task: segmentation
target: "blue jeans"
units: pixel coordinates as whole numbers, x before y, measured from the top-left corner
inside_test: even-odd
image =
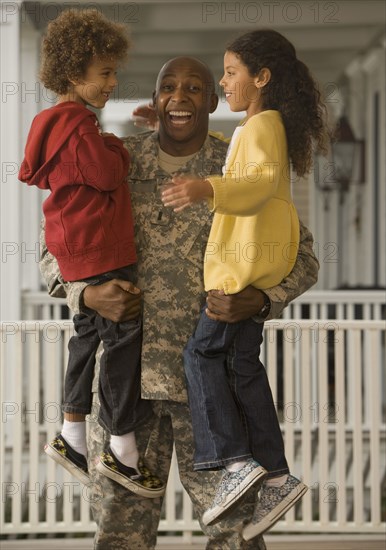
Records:
[[[194,334],[190,339],[184,351],[185,369],[192,420],[195,445],[194,470],[218,469],[228,464],[252,457],[266,469],[272,478],[289,472],[284,452],[284,444],[265,368],[259,358],[263,327],[263,323],[256,323],[251,319],[235,323],[216,322],[208,318],[203,310]]]
[[[94,376],[95,356],[101,340],[103,344],[103,353],[101,357],[98,394],[100,401],[98,420],[102,427],[114,435],[121,435],[132,431],[144,422],[152,413],[150,402],[141,398],[140,367],[142,332],[142,323],[140,318],[126,322],[116,323],[102,317],[93,310],[76,315],[73,318],[76,335],[69,340],[69,359],[65,378],[63,411],[70,413],[90,414],[92,404],[92,385]],[[116,278],[136,282],[136,266],[132,265],[94,277],[84,280],[95,286]]]

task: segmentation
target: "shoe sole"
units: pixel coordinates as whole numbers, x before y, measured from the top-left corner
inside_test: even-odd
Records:
[[[44,448],[45,453],[57,463],[65,469],[72,475],[82,483],[86,485],[90,483],[90,478],[88,474],[83,470],[77,466],[67,458],[57,451],[55,448],[48,444],[46,444]]]
[[[220,520],[227,510],[237,502],[245,493],[251,487],[266,475],[267,471],[262,467],[259,467],[254,470],[244,479],[242,484],[238,487],[237,492],[230,493],[223,503],[215,508],[209,510],[204,513],[202,517],[202,521],[205,525],[209,526]]]
[[[245,527],[242,532],[242,536],[244,540],[248,541],[255,537],[264,533],[276,524],[284,514],[300,500],[308,490],[307,486],[301,482],[301,483],[294,488],[283,500],[283,501],[264,517],[264,519],[256,524],[250,524]]]
[[[139,496],[150,498],[157,498],[163,496],[165,491],[165,487],[158,489],[152,489],[144,487],[115,470],[112,469],[105,465],[102,461],[98,461],[96,465],[98,472],[112,480]]]

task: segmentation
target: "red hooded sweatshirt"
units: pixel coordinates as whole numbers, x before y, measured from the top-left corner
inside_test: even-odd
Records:
[[[46,220],[46,241],[48,250],[57,258],[61,272],[65,280],[74,281],[101,274],[136,262],[133,222],[129,190],[126,180],[129,164],[129,156],[121,141],[116,136],[102,136],[96,115],[83,105],[73,102],[63,102],[38,114],[32,122],[19,175],[20,180],[43,189],[52,190],[43,204],[43,209]]]

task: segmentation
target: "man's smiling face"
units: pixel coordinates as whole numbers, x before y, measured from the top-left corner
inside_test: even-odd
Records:
[[[154,106],[158,114],[160,127],[159,131],[161,148],[170,154],[183,155],[193,154],[199,150],[206,138],[208,131],[209,114],[215,110],[218,99],[214,90],[214,80],[208,68],[197,59],[186,57],[180,57],[167,62],[160,71],[156,85],[156,89],[153,96]]]

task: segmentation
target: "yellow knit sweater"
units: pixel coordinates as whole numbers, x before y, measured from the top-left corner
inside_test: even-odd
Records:
[[[214,193],[211,206],[215,213],[206,251],[204,269],[205,290],[222,289],[227,294],[233,294],[250,285],[260,289],[268,288],[278,284],[291,271],[296,259],[299,241],[299,222],[296,210],[292,201],[290,181],[290,167],[285,130],[280,113],[273,110],[267,110],[251,117],[242,128],[232,144],[226,164],[224,176],[207,177],[213,187]]]

